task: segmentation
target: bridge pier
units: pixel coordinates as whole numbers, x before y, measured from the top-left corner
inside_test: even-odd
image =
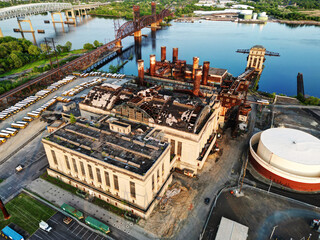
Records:
[[[139,85],[142,86],[144,85],[144,60],[140,59],[138,61],[138,75]]]
[[[4,36],[0,27],[0,37],[4,37]]]
[[[19,31],[21,34],[22,38],[26,38],[24,37],[24,33],[32,33],[33,38],[34,42],[34,46],[35,45],[37,44],[35,36],[35,32],[34,30],[30,19],[21,19],[17,18],[18,23],[19,27]],[[23,30],[21,24],[21,22],[25,22],[29,23],[30,27],[30,30]]]
[[[154,21],[155,22],[151,23],[151,28],[152,30],[156,30],[158,26],[157,22],[156,9],[156,4],[155,2],[151,2],[151,13],[154,17]]]
[[[55,27],[55,23],[61,23],[63,32],[65,32],[63,19],[62,14],[61,12],[51,12],[52,24],[53,22],[54,29]],[[54,19],[54,15],[57,15],[55,14],[59,15],[60,19],[60,21],[55,21]]]
[[[67,22],[73,24],[75,26],[77,25],[76,20],[76,18],[73,7],[72,9],[66,10],[65,13]],[[71,14],[71,18],[69,14],[69,12]],[[69,20],[71,19],[72,21]]]

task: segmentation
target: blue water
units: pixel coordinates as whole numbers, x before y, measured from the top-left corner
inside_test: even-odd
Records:
[[[259,84],[259,90],[270,92],[284,93],[290,96],[296,95],[296,77],[299,72],[303,73],[306,94],[320,97],[320,27],[312,26],[301,26],[293,28],[283,24],[275,23],[269,23],[265,25],[247,24],[240,24],[232,22],[221,22],[204,21],[192,23],[178,23],[172,22],[172,26],[158,31],[153,36],[150,29],[143,29],[142,33],[149,36],[143,38],[141,46],[134,46],[133,36],[123,40],[123,47],[133,46],[126,54],[110,63],[115,65],[132,54],[134,58],[120,71],[126,74],[137,75],[137,69],[136,60],[141,57],[145,62],[145,67],[149,67],[149,54],[156,54],[157,59],[160,59],[160,46],[167,46],[167,59],[172,59],[172,47],[179,47],[179,59],[185,59],[188,63],[192,63],[192,57],[199,56],[201,65],[203,61],[210,61],[211,67],[225,68],[230,73],[236,76],[242,73],[246,68],[246,55],[235,52],[240,48],[249,48],[257,44],[262,45],[269,51],[279,52],[281,56],[277,57],[266,56],[265,66]],[[114,27],[113,20],[102,18],[90,18],[77,26],[65,27],[67,32],[63,33],[58,23],[55,30],[51,24],[44,24],[43,19],[51,20],[51,16],[36,15],[30,17],[35,29],[45,29],[46,35],[35,35],[39,44],[46,37],[53,37],[58,44],[63,44],[67,41],[72,41],[74,49],[81,48],[84,43],[96,40],[104,43],[114,39]],[[19,33],[13,33],[12,28],[17,28],[17,23],[15,19],[0,22],[0,27],[5,35],[20,37]],[[109,70],[109,64],[100,69]],[[28,39],[32,39],[30,34],[25,34]]]

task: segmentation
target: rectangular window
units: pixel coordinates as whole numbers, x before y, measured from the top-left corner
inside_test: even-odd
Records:
[[[119,188],[118,177],[115,175],[113,175],[114,179],[114,186],[115,190],[119,190]]]
[[[109,188],[110,187],[110,183],[109,174],[108,172],[105,172],[105,178],[106,184]]]
[[[178,150],[177,155],[181,156],[182,152],[182,143],[180,142],[178,142]]]
[[[84,177],[86,175],[84,166],[83,162],[80,162],[81,172]]]
[[[93,181],[93,173],[91,165],[88,164],[87,166],[88,168],[90,180],[91,178]]]
[[[152,190],[154,190],[154,175],[152,175]]]
[[[72,170],[71,169],[68,158],[65,154],[65,159],[66,165],[68,170]]]
[[[75,160],[76,159],[72,158],[73,167],[75,172],[78,173],[77,165]]]
[[[51,150],[51,155],[52,153],[53,160],[56,165],[58,165],[58,164],[55,152],[53,151],[55,150]]]
[[[162,165],[162,177],[164,174],[164,162]]]
[[[102,181],[100,171],[100,169],[96,168],[97,180],[100,184]]]
[[[135,185],[135,183],[130,181],[130,193],[132,198],[136,198]]]
[[[159,182],[159,177],[160,179],[159,172],[159,168],[157,171],[157,182]]]
[[[172,139],[171,142],[171,150],[170,154],[173,155],[175,154],[175,140]]]

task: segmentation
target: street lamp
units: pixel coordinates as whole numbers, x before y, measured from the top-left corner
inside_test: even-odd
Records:
[[[272,239],[274,233],[276,228],[279,226],[277,225],[275,226],[274,226],[271,234],[269,239]]]

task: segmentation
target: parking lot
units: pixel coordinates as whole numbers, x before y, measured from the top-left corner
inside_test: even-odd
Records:
[[[77,221],[73,220],[68,225],[63,222],[63,218],[66,216],[59,212],[50,218],[47,222],[52,229],[49,233],[39,228],[29,239],[32,240],[88,240],[103,240],[108,238],[104,237],[102,233],[98,234],[90,230],[90,227],[85,227],[79,224]]]

